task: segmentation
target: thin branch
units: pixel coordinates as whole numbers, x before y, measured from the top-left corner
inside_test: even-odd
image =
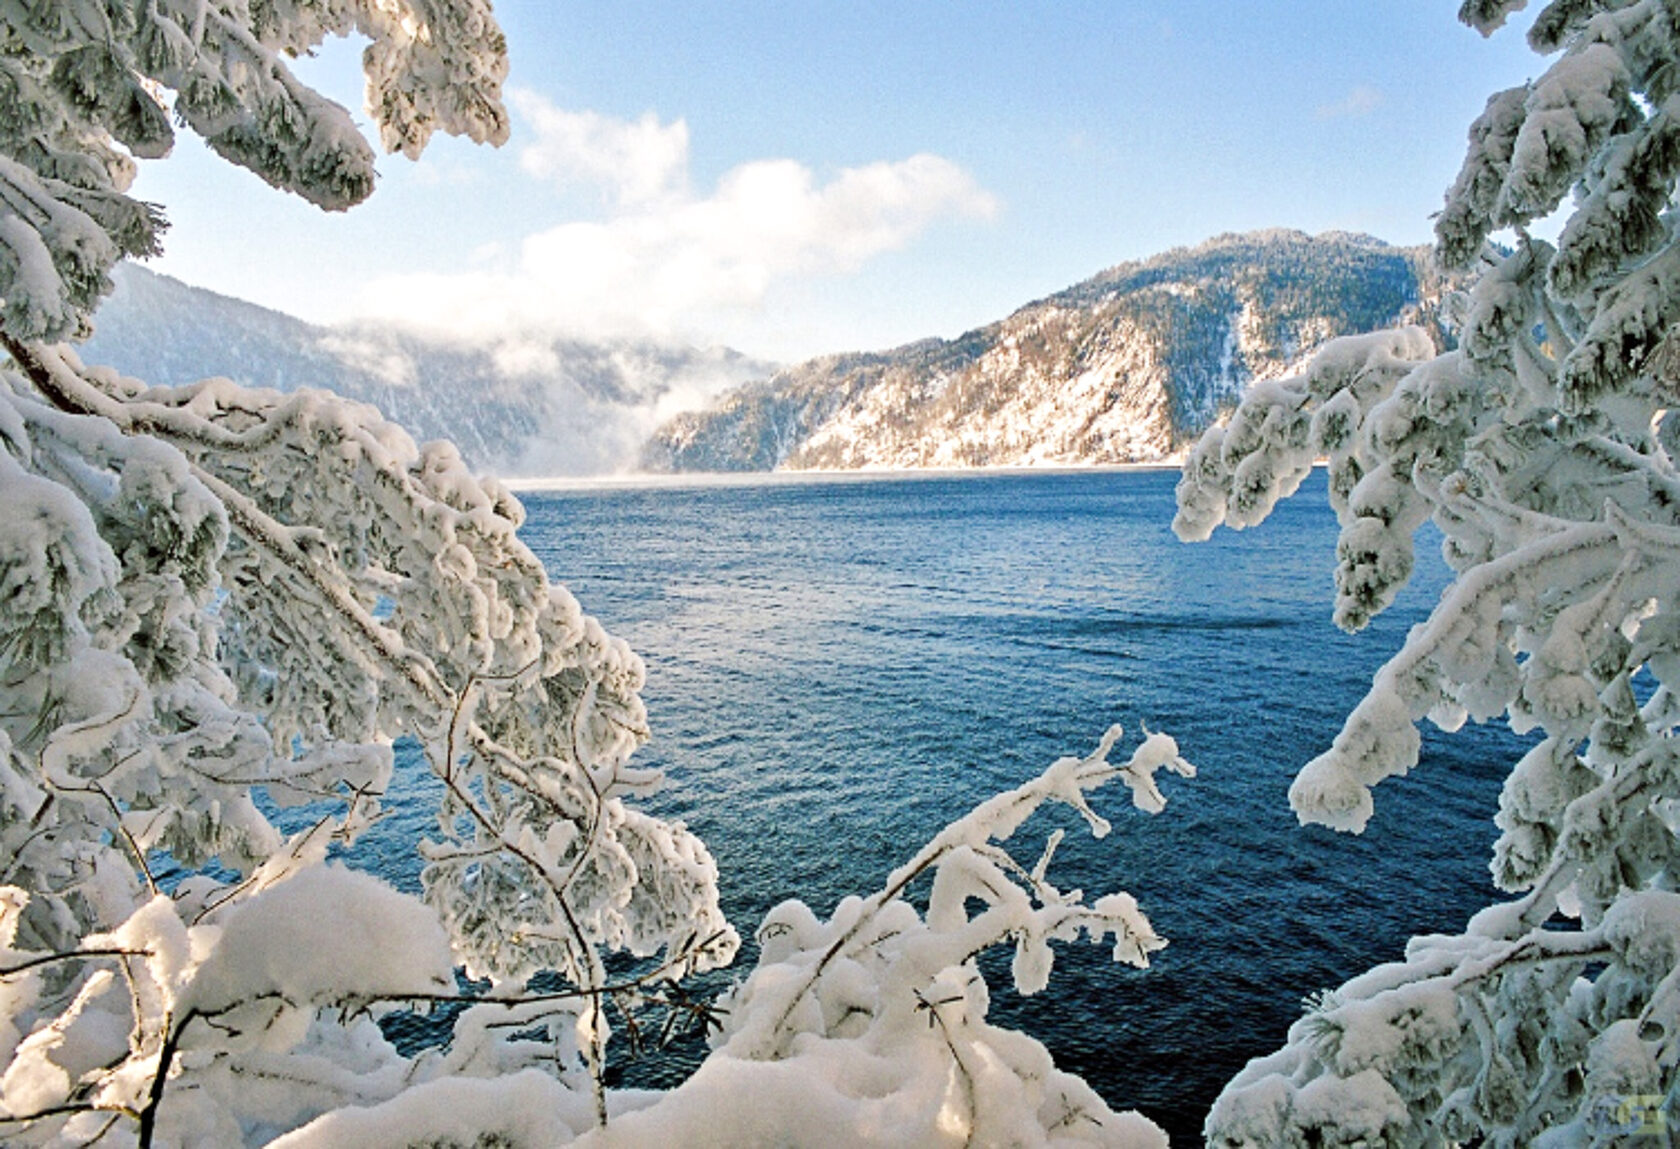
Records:
[[[593,989],[580,988],[532,994],[468,997],[457,994],[399,993],[366,995],[362,1000],[377,1001],[500,1006],[508,1008],[547,1002],[574,1001],[597,996],[633,992],[650,983],[661,980],[670,972],[705,952],[723,936],[723,931],[717,931],[680,953],[672,956],[655,968],[628,980],[603,984]]]
[[[120,948],[91,948],[43,955],[10,966],[0,967],[0,979],[10,978],[37,968],[60,963],[101,958],[146,957],[154,956],[151,950],[136,950]]]
[[[969,1116],[964,1143],[965,1149],[974,1143],[978,1123],[977,1100],[974,1076],[964,1061],[948,1025],[940,1011],[941,1006],[963,1000],[959,997],[928,1001],[918,989],[915,993],[918,1003],[917,1009],[926,1009],[930,1017],[930,1025],[937,1025],[944,1043],[952,1055],[953,1061],[962,1079]]]
[[[26,1114],[11,1114],[0,1112],[0,1125],[11,1124],[26,1124],[57,1116],[65,1116],[91,1112],[112,1112],[132,1117],[138,1117],[136,1113],[125,1108],[111,1109],[111,1107],[95,1105],[91,1103],[67,1103],[62,1105],[52,1106]]]
[[[1474,983],[1486,980],[1513,965],[1541,965],[1559,961],[1580,962],[1612,959],[1614,953],[1598,931],[1536,930],[1497,953],[1484,958],[1470,961],[1454,970],[1447,979],[1449,986],[1456,991]]]
[[[150,1086],[146,1102],[139,1113],[138,1149],[151,1149],[155,1127],[157,1111],[161,1102],[170,1070],[182,1035],[189,1024],[199,1015],[196,1010],[190,1010],[182,1017],[179,1025],[170,1024],[166,1019],[164,1040],[158,1055],[158,1067]]]
[[[450,768],[442,777],[442,781],[470,816],[511,854],[525,864],[531,872],[549,885],[568,928],[576,940],[582,971],[593,985],[585,987],[597,1015],[585,1055],[593,1092],[598,1127],[605,1128],[608,1120],[603,1076],[605,1064],[598,1013],[600,1006],[600,982],[603,976],[600,960],[577,920],[566,898],[566,886],[557,883],[546,867],[520,847],[490,815],[481,809]],[[453,731],[449,740],[453,756]]]
[[[136,1115],[126,1110],[113,1113],[99,1129],[90,1137],[81,1143],[81,1149],[86,1149],[101,1140],[115,1125],[119,1118],[126,1116],[132,1117]]]
[[[258,874],[253,874],[225,890],[221,896],[207,903],[192,920],[192,924],[198,924],[206,917],[239,896],[249,888],[253,888],[260,893],[274,883],[260,882]],[[293,860],[299,859],[302,847],[324,828],[334,820],[335,814],[325,814],[307,829],[293,836],[290,855]]]
[[[144,880],[150,895],[154,897],[159,893],[159,888],[139,844],[123,822],[123,812],[113,796],[96,780],[83,787],[65,787],[48,779],[46,784],[59,791],[94,794],[103,799],[113,816],[115,830],[126,847]],[[118,769],[125,761],[138,755],[138,750],[113,765],[112,770]]]

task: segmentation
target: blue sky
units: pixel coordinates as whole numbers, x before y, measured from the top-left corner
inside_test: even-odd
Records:
[[[1271,226],[1364,231],[1397,243],[1422,243],[1461,158],[1466,129],[1489,95],[1542,70],[1515,26],[1486,41],[1454,20],[1458,0],[1132,3],[1128,1],[664,3],[513,0],[497,7],[510,44],[513,139],[499,151],[439,138],[418,164],[387,156],[372,200],[344,215],[325,215],[212,158],[184,137],[171,158],[144,165],[135,193],[163,204],[174,224],[157,271],[323,322],[366,316],[401,319],[449,336],[508,340],[530,334],[657,334],[789,360],[828,351],[884,347],[927,335],[952,336],[1114,264],[1220,234]],[[334,44],[299,71],[338,101],[359,108],[358,45]]]

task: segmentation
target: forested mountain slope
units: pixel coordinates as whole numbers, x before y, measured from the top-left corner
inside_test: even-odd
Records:
[[[1423,248],[1397,248],[1366,236],[1273,230],[1228,236],[1110,270],[954,340],[930,339],[888,351],[817,358],[729,392],[705,411],[680,415],[660,428],[644,452],[643,463],[653,470],[730,471],[1104,463],[1156,460],[1169,456],[1207,427],[1255,380],[1282,376],[1330,338],[1414,320],[1441,337],[1435,311],[1440,289]]]

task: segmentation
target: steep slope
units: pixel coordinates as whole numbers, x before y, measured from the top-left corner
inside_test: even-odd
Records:
[[[78,351],[84,360],[108,365],[155,384],[177,384],[219,374],[253,386],[290,390],[303,386],[322,387],[374,405],[420,440],[449,437],[475,465],[506,475],[597,474],[628,466],[651,429],[672,413],[773,368],[730,351],[635,342],[597,343],[553,338],[487,347],[431,341],[400,329],[371,326],[327,328],[125,264],[116,269],[117,289],[95,316],[95,335]]]
[[[652,470],[742,470],[955,467],[1143,461],[1164,458],[1207,426],[1254,380],[1281,376],[1330,337],[1412,320],[1431,324],[1439,289],[1427,270],[1426,250],[1395,248],[1369,237],[1332,233],[1317,237],[1281,230],[1221,238],[1113,269],[954,340],[927,340],[882,353],[842,355],[813,360],[726,394],[708,410],[679,416],[659,429],[642,455]]]

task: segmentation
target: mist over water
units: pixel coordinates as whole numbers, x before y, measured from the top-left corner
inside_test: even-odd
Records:
[[[825,916],[845,894],[867,894],[936,830],[991,794],[1022,783],[1060,755],[1088,753],[1109,723],[1124,723],[1123,757],[1147,728],[1173,734],[1199,778],[1161,777],[1169,807],[1155,818],[1132,809],[1123,786],[1094,796],[1115,832],[1097,843],[1069,809],[1040,812],[1010,843],[1029,866],[1054,827],[1068,830],[1050,875],[1063,889],[1130,890],[1169,944],[1144,972],[1112,964],[1107,946],[1061,944],[1048,991],[1024,1000],[1008,987],[1007,959],[986,963],[995,1021],[1030,1031],[1117,1108],[1137,1107],[1192,1144],[1214,1094],[1248,1059],[1276,1048],[1305,995],[1400,955],[1411,934],[1461,929],[1468,915],[1495,898],[1486,867],[1500,781],[1523,747],[1503,729],[1469,727],[1450,738],[1427,726],[1420,768],[1379,788],[1372,827],[1360,838],[1297,826],[1285,793],[1296,768],[1325,748],[1379,666],[1433,603],[1448,574],[1426,529],[1413,587],[1363,635],[1345,636],[1329,623],[1335,530],[1320,471],[1262,527],[1187,547],[1172,537],[1173,472],[1075,472],[614,487],[526,493],[524,539],[592,614],[645,658],[652,739],[637,760],[666,769],[672,784],[649,805],[684,821],[707,842],[720,864],[724,908],[745,937],[775,903],[797,894]],[[418,866],[408,843],[429,829],[434,797],[409,765],[389,821],[364,843],[390,877],[412,887]]]

